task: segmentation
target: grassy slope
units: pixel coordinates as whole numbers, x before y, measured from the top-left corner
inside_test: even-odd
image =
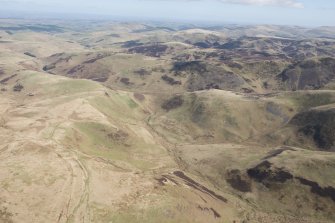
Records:
[[[263,99],[256,97],[249,97],[225,91],[212,90],[193,93],[188,93],[183,95],[183,105],[166,113],[160,108],[160,112],[155,115],[151,120],[152,125],[157,129],[162,131],[167,130],[168,134],[172,134],[170,139],[179,142],[183,141],[191,142],[193,141],[214,143],[223,142],[241,142],[258,135],[262,135],[282,126],[287,122],[294,113],[290,105],[275,98],[267,98]],[[178,131],[183,131],[183,134],[178,134]],[[174,135],[173,129],[176,130]]]

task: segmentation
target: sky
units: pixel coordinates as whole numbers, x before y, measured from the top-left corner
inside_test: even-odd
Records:
[[[155,20],[174,21],[205,22],[239,24],[270,24],[289,25],[312,26],[335,26],[335,0],[0,0],[0,17],[25,17],[27,16],[57,18],[65,17],[106,19],[107,18],[121,18],[136,20]]]

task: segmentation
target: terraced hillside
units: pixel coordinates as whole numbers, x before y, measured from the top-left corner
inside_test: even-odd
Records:
[[[145,24],[97,22],[81,22],[0,20],[0,190],[0,222],[199,222],[248,223],[335,222],[335,158],[334,113],[335,97],[334,84],[335,32],[329,28],[317,31],[313,29],[268,26],[246,27],[185,27]]]

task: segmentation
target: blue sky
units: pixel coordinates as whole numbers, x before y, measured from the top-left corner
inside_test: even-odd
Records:
[[[179,21],[177,20],[204,22],[238,23],[247,24],[282,24],[310,26],[335,26],[335,0],[0,0],[0,17],[4,17],[12,15],[19,16],[23,16],[28,14],[38,16],[38,15],[51,17],[63,15],[86,18],[84,15],[99,18],[113,18],[118,17],[136,19],[149,19]]]

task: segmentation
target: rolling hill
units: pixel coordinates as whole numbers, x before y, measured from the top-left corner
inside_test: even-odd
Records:
[[[159,24],[145,24],[97,21],[68,21],[0,20],[0,186],[0,222],[158,222],[287,223],[326,223],[335,222],[335,149],[334,120],[335,106],[334,76],[335,52],[334,29],[325,27],[314,29],[299,27],[265,26],[239,26],[211,27]]]

